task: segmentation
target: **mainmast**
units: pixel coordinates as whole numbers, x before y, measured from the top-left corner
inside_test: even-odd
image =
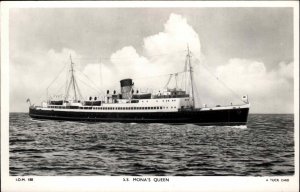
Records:
[[[68,86],[65,100],[67,100],[67,99],[69,95],[70,87],[72,86],[73,91],[74,93],[75,101],[79,100],[78,99],[76,90],[76,86],[78,88],[74,74],[74,63],[73,63],[71,55],[70,54],[71,67],[70,72],[71,70],[71,78],[70,82]],[[79,93],[80,95],[80,92]]]
[[[193,70],[191,64],[190,57],[191,57],[190,53],[189,46],[187,46],[187,51],[188,51],[187,55],[187,59],[189,67],[190,77],[191,82],[192,96],[193,104],[193,108],[195,108],[195,99],[194,94],[195,96],[194,92],[193,83]]]
[[[70,54],[71,67],[71,71],[73,82],[73,88],[76,102],[77,100],[77,96],[75,84],[76,82],[74,76],[74,68],[73,67],[74,63],[73,63],[71,55]]]

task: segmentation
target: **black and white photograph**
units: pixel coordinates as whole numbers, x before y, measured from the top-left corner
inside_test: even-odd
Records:
[[[234,6],[225,1],[221,2],[108,2],[87,3],[71,2],[65,4],[49,2],[49,6],[40,2],[29,4],[3,3],[1,7],[1,160],[2,177],[6,176],[3,191],[63,191],[72,187],[73,191],[133,191],[139,189],[150,191],[220,191],[224,190],[241,191],[297,191],[299,176],[299,54],[299,2],[265,2],[265,4],[240,2]],[[102,187],[95,182],[104,183]],[[233,181],[241,179],[242,183]]]

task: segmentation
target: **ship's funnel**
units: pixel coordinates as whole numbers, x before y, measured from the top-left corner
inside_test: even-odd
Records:
[[[122,98],[125,99],[131,99],[132,97],[132,92],[131,94],[132,86],[135,84],[132,81],[132,79],[124,79],[120,81],[121,86],[121,90]]]

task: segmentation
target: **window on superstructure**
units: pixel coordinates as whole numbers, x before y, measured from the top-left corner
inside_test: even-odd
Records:
[[[162,109],[162,107],[159,108]]]
[[[153,107],[150,108],[153,109]]]

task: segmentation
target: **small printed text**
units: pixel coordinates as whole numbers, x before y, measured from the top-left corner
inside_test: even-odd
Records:
[[[148,177],[135,177],[131,178],[127,177],[124,177],[123,180],[123,182],[156,182],[154,183],[163,182],[170,182],[170,179],[167,177],[159,177],[155,178],[157,177],[152,178]]]

